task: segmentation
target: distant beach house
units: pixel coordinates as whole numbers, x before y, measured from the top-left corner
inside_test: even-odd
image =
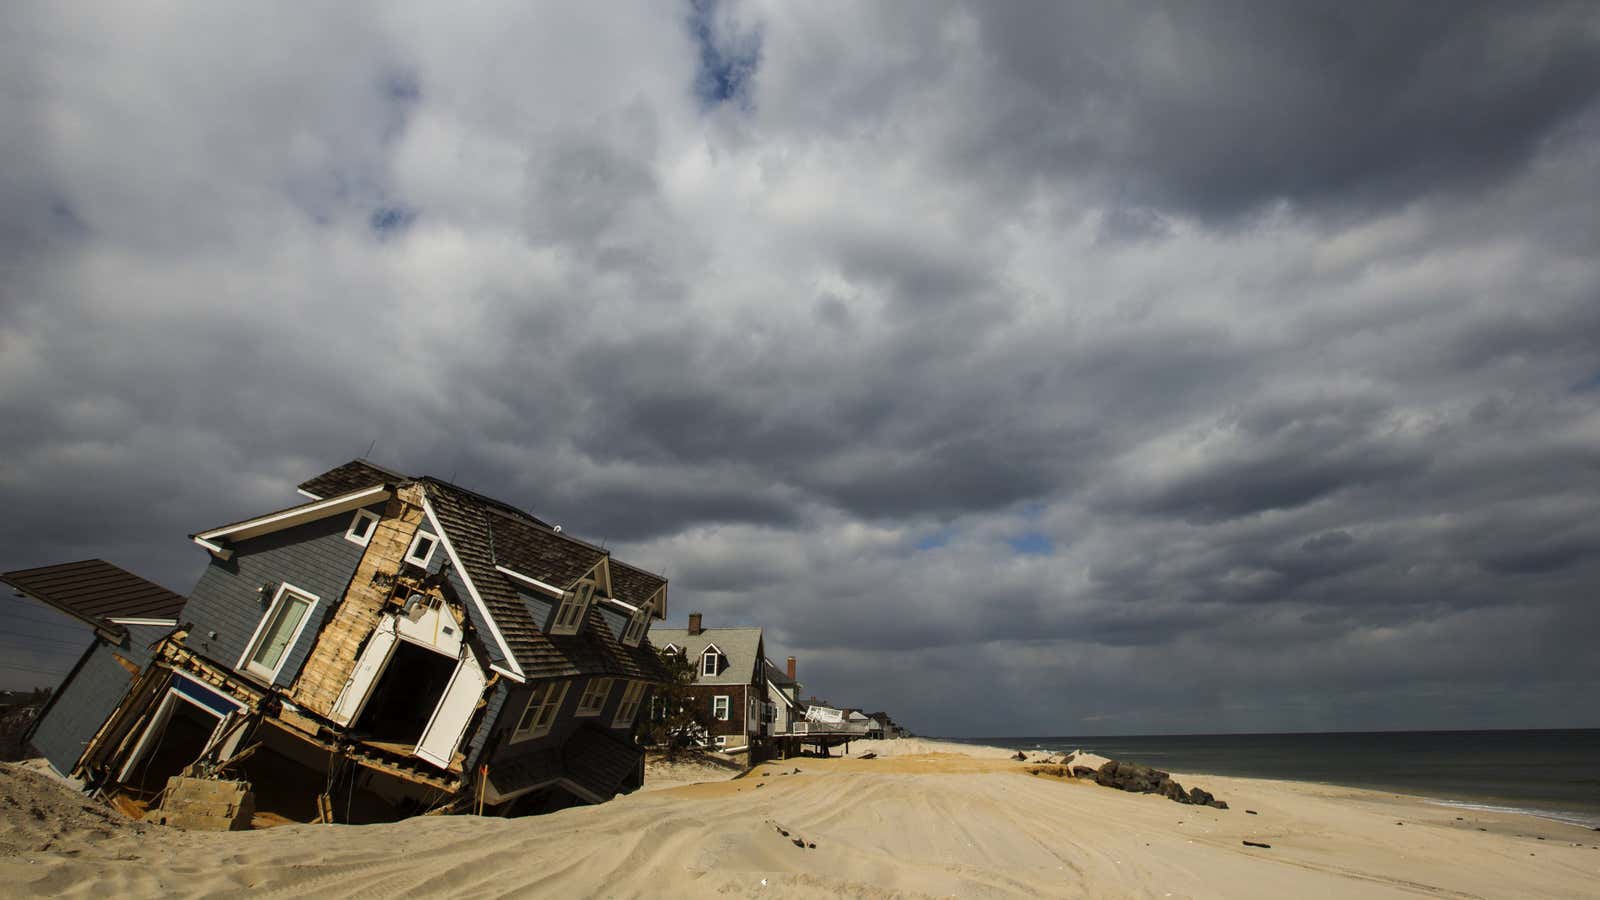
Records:
[[[770,730],[765,712],[768,698],[764,669],[766,664],[763,634],[761,627],[734,627],[704,628],[702,615],[697,612],[689,614],[687,629],[658,628],[653,632],[656,643],[664,649],[681,653],[692,666],[697,678],[686,694],[706,712],[709,725],[705,741],[708,747],[728,753],[748,754],[751,760],[761,760],[769,751],[768,741]]]
[[[773,749],[785,756],[793,755],[799,752],[800,745],[796,737],[795,723],[804,719],[804,710],[798,694],[802,687],[796,678],[796,658],[789,655],[784,668],[780,668],[770,659],[764,660],[764,668],[767,699],[765,713]]]
[[[140,803],[158,803],[168,777],[184,773],[243,778],[254,784],[256,806],[292,820],[369,821],[432,809],[470,809],[511,815],[606,799],[642,784],[642,753],[634,738],[641,706],[666,676],[646,634],[666,612],[668,582],[513,506],[430,477],[410,477],[357,459],[300,484],[303,503],[197,533],[191,539],[208,553],[208,565],[186,599],[101,562],[8,573],[3,578],[24,594],[94,624],[97,638],[34,727],[32,739],[57,770]]]

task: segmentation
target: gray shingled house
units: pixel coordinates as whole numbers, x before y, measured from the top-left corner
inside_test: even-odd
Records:
[[[57,702],[35,729],[56,769],[135,802],[158,802],[167,777],[181,773],[247,778],[255,787],[257,808],[291,820],[371,821],[429,809],[472,808],[508,815],[604,800],[643,783],[642,753],[635,740],[640,708],[664,675],[647,636],[652,620],[665,616],[668,583],[519,509],[435,478],[407,476],[357,459],[299,485],[306,502],[190,536],[208,554],[207,567],[168,625],[124,625],[121,656],[138,671],[113,689],[76,671],[61,690],[112,706],[90,725],[66,720]]]
[[[693,702],[700,704],[709,724],[705,742],[709,747],[729,753],[746,753],[751,761],[761,760],[769,753],[770,717],[765,715],[768,695],[765,676],[765,649],[762,629],[758,627],[703,628],[701,613],[690,613],[686,629],[655,629],[655,638],[663,649],[682,653],[693,667],[697,679],[687,692]]]

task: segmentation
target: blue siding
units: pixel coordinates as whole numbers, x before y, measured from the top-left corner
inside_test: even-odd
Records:
[[[545,632],[549,632],[556,607],[555,600],[544,595],[531,592],[518,591],[518,596],[522,601],[536,627]]]
[[[273,593],[262,596],[258,588],[269,582],[274,593],[283,582],[319,597],[309,622],[292,648],[274,684],[285,686],[293,681],[322,628],[343,597],[366,548],[344,538],[353,517],[353,511],[238,543],[233,558],[225,562],[213,558],[191,593],[181,617],[194,626],[186,643],[194,650],[223,665],[235,666],[268,609]],[[383,503],[368,508],[382,516]]]
[[[563,745],[574,731],[588,723],[594,723],[610,731],[614,736],[625,737],[633,732],[633,727],[612,729],[611,724],[625,690],[625,679],[614,679],[610,693],[599,715],[591,717],[576,717],[576,707],[589,680],[586,676],[572,679],[565,699],[550,733],[542,738],[511,744],[508,736],[523,713],[532,689],[542,682],[511,686],[502,695],[503,699],[491,711],[499,718],[491,726],[483,728],[473,741],[478,744],[486,743],[491,735],[506,735],[491,760],[506,761],[532,752]],[[651,691],[647,689],[633,724],[641,724],[647,718]],[[484,721],[491,722],[487,714]]]
[[[474,734],[469,739],[465,753],[464,767],[469,773],[475,768],[479,757],[495,729],[507,698],[511,691],[511,683],[502,679],[491,691],[487,699],[485,709]]]
[[[576,728],[590,719],[575,718],[576,708],[586,682],[585,678],[572,679],[561,707],[558,711],[551,732],[544,737],[515,743],[509,743],[509,732],[513,730],[526,707],[532,688],[544,682],[532,682],[517,686],[507,699],[493,733],[506,735],[493,757],[496,761],[512,759],[535,751],[561,746]]]
[[[448,585],[465,608],[469,620],[478,634],[481,644],[488,654],[490,664],[505,665],[506,659],[477,606],[467,589],[458,571],[452,567],[446,577]],[[430,569],[436,572],[438,568],[449,557],[441,550],[435,552],[435,558],[430,561]]]
[[[136,676],[116,660],[118,654],[143,669],[150,663],[149,645],[172,629],[164,626],[128,626],[129,635],[118,646],[97,638],[80,666],[59,688],[56,697],[32,734],[30,743],[60,773],[69,775],[81,756],[87,743],[117,708]]]

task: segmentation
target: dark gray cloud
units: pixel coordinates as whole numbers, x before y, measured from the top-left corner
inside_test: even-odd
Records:
[[[1600,211],[1600,28],[1589,4],[1122,4],[1111,7],[950,4],[909,8],[702,4],[598,14],[557,5],[443,12],[342,4],[311,15],[177,6],[160,16],[71,18],[43,6],[17,10],[0,47],[0,508],[0,568],[100,555],[185,591],[205,561],[184,534],[295,501],[295,482],[355,455],[450,479],[521,505],[671,577],[673,611],[766,626],[773,655],[796,654],[810,691],[893,712],[926,733],[1021,733],[1596,725],[1569,701],[1600,689],[1592,585],[1600,582]],[[17,683],[70,664],[70,649],[17,640]]]

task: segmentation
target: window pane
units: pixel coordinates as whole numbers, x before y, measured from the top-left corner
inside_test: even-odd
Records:
[[[310,602],[291,593],[285,593],[261,640],[252,662],[256,665],[270,671],[276,668],[287,649],[290,638],[309,607]]]

